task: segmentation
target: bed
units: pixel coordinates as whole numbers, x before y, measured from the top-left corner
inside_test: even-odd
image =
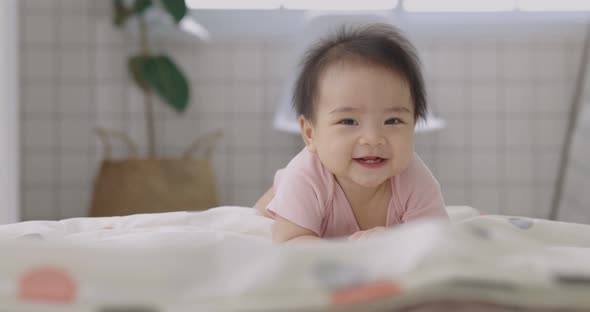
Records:
[[[470,207],[462,206],[447,207],[453,222],[427,221],[403,225],[387,231],[381,236],[365,241],[340,240],[278,245],[270,241],[271,220],[257,215],[253,208],[225,206],[202,212],[180,212],[99,218],[78,218],[59,221],[32,221],[0,226],[0,311],[90,311],[95,312],[136,311],[162,312],[183,311],[395,311],[589,311],[590,304],[590,226],[511,216],[485,215]]]

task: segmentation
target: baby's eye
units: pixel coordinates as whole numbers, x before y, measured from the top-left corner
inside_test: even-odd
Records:
[[[385,124],[388,124],[393,125],[402,123],[402,121],[398,118],[390,118],[385,121]]]
[[[349,125],[358,125],[358,124],[355,120],[351,119],[344,119],[340,121],[339,120],[338,124]]]

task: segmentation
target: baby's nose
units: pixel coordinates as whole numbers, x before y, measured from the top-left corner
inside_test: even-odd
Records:
[[[379,130],[375,129],[367,129],[367,130],[363,132],[358,142],[362,145],[369,145],[373,146],[380,145],[384,145],[385,143],[385,139],[384,137]]]

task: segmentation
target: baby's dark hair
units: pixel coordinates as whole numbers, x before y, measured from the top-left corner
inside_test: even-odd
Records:
[[[405,78],[409,85],[414,105],[414,116],[416,121],[425,120],[427,112],[426,93],[419,59],[415,48],[407,38],[396,28],[390,25],[382,23],[376,23],[357,27],[343,26],[333,35],[320,40],[307,51],[301,64],[301,68],[294,87],[293,104],[298,116],[302,115],[309,120],[313,120],[314,104],[318,91],[318,84],[320,77],[327,68],[332,64],[344,61],[351,61],[360,60],[389,69]]]

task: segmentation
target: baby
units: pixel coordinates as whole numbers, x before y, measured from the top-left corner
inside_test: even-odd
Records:
[[[413,149],[414,128],[417,121],[426,118],[427,106],[423,79],[417,54],[414,47],[398,30],[387,24],[372,24],[358,28],[344,28],[333,36],[320,41],[307,52],[294,88],[293,103],[299,118],[301,133],[306,146],[286,167],[276,173],[273,187],[256,202],[256,208],[262,213],[273,218],[272,235],[274,241],[282,241],[342,237],[353,239],[365,238],[388,227],[422,218],[448,218],[439,183]]]

